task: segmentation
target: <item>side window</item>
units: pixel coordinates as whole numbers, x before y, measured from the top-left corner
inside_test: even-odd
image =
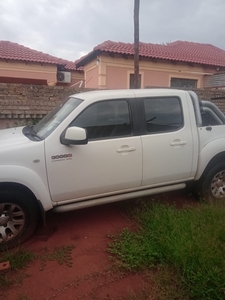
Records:
[[[91,105],[82,112],[69,126],[76,126],[81,127],[87,129],[88,135],[88,139],[97,139],[118,137],[131,135],[132,131],[130,116],[129,105],[126,100],[109,100],[105,101],[101,101]]]
[[[201,114],[202,120],[202,125],[203,127],[208,126],[210,126],[221,125],[221,124],[216,117],[214,112],[209,109],[208,112],[204,112],[204,110]]]
[[[183,121],[182,110],[179,98],[173,97],[165,97],[163,98],[150,98],[144,99],[145,114],[146,122],[146,129],[148,133],[157,133],[175,131],[179,129],[183,126]]]
[[[170,86],[176,88],[197,88],[197,80],[193,79],[183,78],[171,78],[171,82]]]

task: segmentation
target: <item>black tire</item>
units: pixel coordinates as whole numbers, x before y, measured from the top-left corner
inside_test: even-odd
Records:
[[[34,232],[36,228],[38,222],[39,214],[39,209],[37,201],[30,195],[20,190],[2,190],[0,193],[0,251],[9,249],[13,247],[17,246],[28,239]]]
[[[206,172],[200,180],[197,186],[197,189],[200,197],[203,201],[211,203],[219,202],[223,201],[225,204],[225,162],[220,162],[222,163],[217,163],[208,170]]]

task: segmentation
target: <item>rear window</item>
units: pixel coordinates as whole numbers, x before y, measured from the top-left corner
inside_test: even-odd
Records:
[[[179,129],[183,126],[183,117],[180,99],[176,97],[158,97],[156,98],[148,98],[144,99],[145,116],[146,124],[146,131],[149,133],[155,133],[168,132],[175,131]]]

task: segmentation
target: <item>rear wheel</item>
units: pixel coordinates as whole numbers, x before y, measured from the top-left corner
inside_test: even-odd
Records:
[[[225,162],[221,162],[214,165],[203,177],[200,181],[199,186],[199,192],[202,199],[208,202],[224,201],[225,203]]]
[[[39,212],[38,204],[30,195],[26,194],[19,190],[15,191],[4,190],[0,192],[0,250],[8,249],[16,246],[28,239],[32,235],[36,228],[38,220]]]

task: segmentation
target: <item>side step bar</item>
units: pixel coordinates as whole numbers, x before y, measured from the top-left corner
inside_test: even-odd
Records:
[[[187,186],[184,182],[180,184],[172,185],[163,187],[159,187],[146,190],[137,191],[135,192],[122,194],[111,196],[93,199],[64,205],[57,206],[53,208],[53,211],[58,213],[71,211],[89,207],[94,206],[101,205],[114,202],[126,200],[134,198],[136,198],[162,193],[172,191],[183,189]]]

